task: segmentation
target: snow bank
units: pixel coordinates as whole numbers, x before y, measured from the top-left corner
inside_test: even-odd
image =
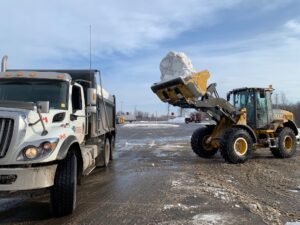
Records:
[[[171,123],[185,123],[185,117],[177,117],[173,119],[169,119],[168,122]]]

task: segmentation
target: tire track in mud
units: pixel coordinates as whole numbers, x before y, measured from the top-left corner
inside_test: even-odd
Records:
[[[268,205],[272,207],[280,213],[284,217],[294,220],[300,220],[299,199],[296,194],[291,191],[297,187],[297,180],[286,176],[279,171],[272,168],[268,168],[269,166],[256,163],[254,169],[251,173],[247,173],[247,179],[248,183],[252,184],[251,186],[257,189],[261,189],[258,193],[259,199],[263,204]]]
[[[299,180],[288,177],[279,170],[285,167],[285,170],[292,170],[296,164],[295,162],[282,161],[274,159],[275,163],[266,164],[264,160],[251,160],[245,164],[239,165],[234,165],[222,163],[205,163],[197,165],[193,165],[193,171],[198,171],[193,174],[186,174],[179,176],[186,178],[180,180],[184,185],[180,187],[189,191],[193,189],[207,193],[226,202],[243,204],[248,210],[257,215],[267,224],[283,224],[284,220],[293,221],[300,221],[300,205],[299,198],[296,193],[288,191],[298,186]],[[190,167],[184,169],[191,171]]]

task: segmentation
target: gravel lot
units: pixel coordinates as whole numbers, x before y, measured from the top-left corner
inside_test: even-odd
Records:
[[[196,124],[141,124],[128,124],[119,126],[116,146],[115,159],[107,169],[98,169],[89,176],[83,179],[82,185],[78,186],[78,199],[76,212],[71,216],[55,219],[50,216],[48,201],[49,195],[34,198],[20,197],[0,199],[0,223],[6,224],[131,224],[236,224],[283,224],[294,221],[300,221],[300,151],[291,159],[275,159],[267,149],[258,150],[247,163],[239,165],[226,164],[219,154],[208,160],[197,157],[190,148],[189,140],[193,130],[202,125]]]

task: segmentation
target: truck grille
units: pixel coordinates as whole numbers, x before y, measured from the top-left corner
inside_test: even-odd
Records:
[[[4,118],[0,118],[0,158],[3,158],[6,154],[9,148],[12,136],[13,135],[14,121],[13,119]]]
[[[17,175],[0,175],[0,185],[11,184],[15,182],[17,178]]]

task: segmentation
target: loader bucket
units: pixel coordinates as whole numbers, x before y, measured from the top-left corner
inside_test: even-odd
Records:
[[[152,91],[163,101],[175,106],[183,107],[193,103],[201,96],[205,95],[207,86],[207,81],[210,76],[209,72],[206,70],[201,72],[200,72],[187,76],[183,77],[179,77],[169,80],[156,83],[151,87]]]

